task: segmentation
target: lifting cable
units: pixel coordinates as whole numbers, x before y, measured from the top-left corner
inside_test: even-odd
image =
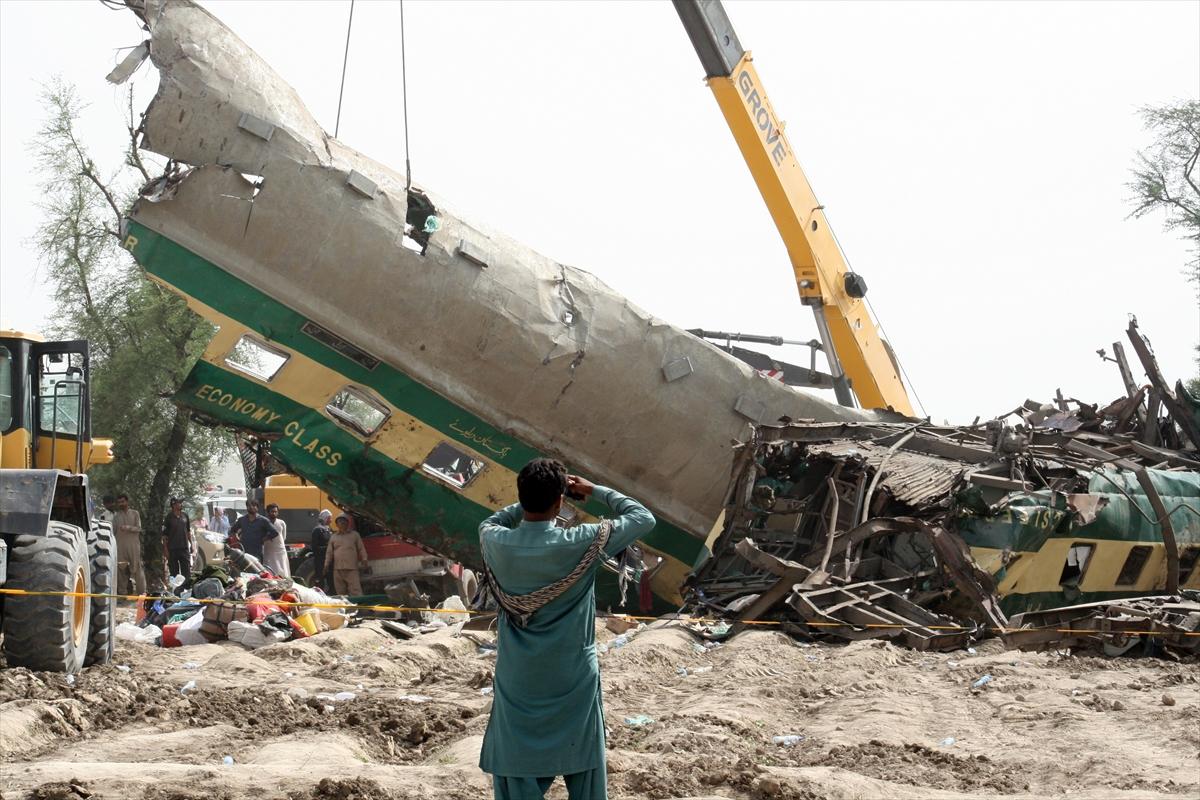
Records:
[[[410,190],[412,186],[412,176],[410,156],[407,95],[406,39],[404,17],[404,0],[399,0],[400,18],[400,33],[402,78],[402,105],[405,151],[406,183],[406,190]],[[340,131],[340,117],[343,103],[344,91],[351,37],[355,0],[350,0],[350,8],[347,29],[336,119],[335,124],[335,139]]]
[[[411,190],[412,184],[412,177],[409,150],[409,136],[407,102],[407,78],[404,15],[404,0],[399,0],[400,12],[400,27],[402,74],[402,96],[406,174],[406,191]]]
[[[350,0],[350,6],[345,45],[344,56],[336,118],[335,123],[335,139],[338,135],[340,127],[340,117],[344,92],[344,87],[347,68],[354,8],[355,0]]]
[[[897,350],[891,345],[892,341],[885,329],[881,318],[868,297],[861,298],[865,301],[878,328],[888,346],[895,363],[899,368],[900,372],[912,393],[923,415],[927,418],[930,418],[917,392],[916,388],[904,367]],[[842,246],[836,232],[836,228],[831,224],[827,224],[827,228],[832,234],[836,246],[841,254],[849,273],[856,274],[845,250]],[[825,215],[828,219],[828,211]],[[824,205],[819,207],[824,209]]]

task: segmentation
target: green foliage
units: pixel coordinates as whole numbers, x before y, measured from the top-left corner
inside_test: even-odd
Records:
[[[47,333],[57,338],[83,338],[91,344],[92,435],[115,439],[115,463],[94,467],[89,474],[95,495],[126,493],[144,518],[144,553],[152,575],[161,573],[159,532],[169,495],[197,496],[214,467],[233,448],[230,434],[200,426],[168,399],[183,380],[213,334],[212,326],[191,312],[182,300],[146,278],[129,253],[121,247],[119,230],[122,215],[151,176],[137,148],[130,97],[129,141],[120,167],[103,176],[76,133],[82,109],[72,86],[55,80],[43,90],[47,116],[32,150],[43,180],[40,206],[45,220],[34,235],[42,263],[55,294],[56,310]]]
[[[1142,108],[1141,114],[1145,127],[1155,137],[1149,148],[1138,152],[1138,162],[1129,185],[1134,194],[1135,207],[1132,216],[1139,217],[1155,211],[1164,212],[1164,229],[1179,232],[1191,245],[1192,258],[1186,269],[1187,278],[1196,286],[1198,305],[1200,305],[1200,171],[1196,168],[1200,160],[1200,101],[1191,100],[1172,105]],[[1191,392],[1200,387],[1200,377],[1190,382]],[[1198,346],[1197,370],[1200,374],[1200,346]]]

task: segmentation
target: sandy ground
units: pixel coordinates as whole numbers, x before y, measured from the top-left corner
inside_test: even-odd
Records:
[[[695,640],[679,627],[651,627],[601,656],[609,735],[610,796],[614,798],[901,798],[1200,798],[1200,672],[1195,663],[1005,652],[994,642],[980,644],[977,653],[921,654],[876,641],[843,646],[803,645],[774,632],[749,632],[714,650],[698,652]],[[488,778],[475,766],[491,700],[486,692],[495,658],[449,628],[403,643],[370,624],[250,652],[231,642],[166,650],[121,642],[113,665],[90,669],[70,683],[61,675],[0,669],[0,797],[177,800],[301,800],[470,799],[490,797]],[[795,747],[772,744],[773,735],[803,735]],[[655,722],[631,727],[624,718],[645,714]],[[316,698],[341,691],[355,692],[352,701]],[[980,690],[970,684],[985,672],[995,679]],[[679,667],[712,669],[682,676]],[[614,635],[599,627],[598,640],[610,641]],[[560,782],[549,797],[566,797]]]

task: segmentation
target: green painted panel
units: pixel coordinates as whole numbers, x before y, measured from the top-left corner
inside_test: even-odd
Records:
[[[1072,538],[1148,542],[1162,542],[1162,531],[1153,508],[1133,473],[1104,469],[1093,474],[1089,481],[1089,493],[1103,497],[1107,502],[1090,524],[1080,525],[1068,510],[1065,496],[1047,491],[1008,494],[1006,507],[997,514],[990,514],[971,497],[960,498],[956,528],[969,546],[1035,553],[1048,538]],[[1181,544],[1200,543],[1200,474],[1193,472],[1170,472],[1147,470],[1168,511],[1176,539]]]
[[[197,364],[174,399],[221,422],[265,434],[283,434],[271,445],[274,454],[296,472],[348,504],[392,525],[405,534],[446,555],[470,564],[479,564],[478,524],[492,512],[438,481],[432,480],[372,449],[316,410],[299,404],[248,379],[202,361]]]
[[[348,380],[370,388],[395,406],[445,435],[448,441],[463,441],[476,450],[486,441],[483,451],[492,459],[515,472],[540,453],[519,440],[500,431],[382,361],[373,371],[301,332],[306,319],[278,301],[176,243],[133,221],[129,221],[129,233],[138,239],[131,252],[148,272],[253,330],[344,375]],[[703,541],[662,520],[643,542],[687,564],[693,563],[703,550]],[[308,409],[309,425],[303,427],[313,435],[330,428],[362,450],[362,444],[313,409]],[[369,486],[378,477],[374,459],[389,460],[376,454],[354,467],[343,468],[343,472],[352,471]],[[603,505],[592,501],[584,509],[596,517],[608,512]],[[188,378],[196,390],[207,380],[202,371]],[[442,493],[460,502],[463,498],[447,486]],[[405,468],[405,483],[413,483],[412,470]],[[195,406],[182,390],[180,401]],[[340,497],[349,497],[346,488],[334,491]],[[230,421],[245,424],[245,414]],[[316,477],[300,472],[313,482],[321,483]],[[348,480],[349,475],[334,476],[335,480]],[[445,553],[442,547],[429,541],[429,545]],[[230,374],[206,365],[222,376]],[[302,466],[288,460],[299,473]]]

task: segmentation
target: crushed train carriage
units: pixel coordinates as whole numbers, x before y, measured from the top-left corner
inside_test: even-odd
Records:
[[[205,417],[271,441],[273,456],[347,505],[368,514],[446,556],[478,566],[477,524],[494,509],[515,501],[515,471],[538,454],[557,456],[581,473],[639,496],[660,521],[641,545],[659,565],[651,580],[658,608],[678,607],[680,585],[702,555],[721,508],[735,441],[746,437],[750,424],[787,417],[832,420],[899,419],[898,415],[839,407],[770,380],[714,346],[641,310],[592,276],[455,217],[440,200],[323,132],[292,89],[217,19],[189,0],[130,2],[151,32],[147,46],[130,54],[131,64],[149,56],[162,82],[143,119],[141,146],[172,159],[168,174],[147,186],[127,219],[124,242],[150,276],[181,296],[219,329],[175,399]],[[592,504],[569,512],[590,520],[605,510]],[[113,72],[118,80],[133,70],[128,63]]]
[[[1160,438],[1188,444],[1187,426],[1200,406],[1179,386],[1171,398],[1185,419],[1175,428],[1172,414],[1131,423],[1141,388],[1103,409],[1078,403],[1074,409],[1028,403],[1005,418],[960,427],[895,423],[802,423],[760,427],[741,453],[730,488],[724,529],[713,545],[714,556],[691,577],[686,591],[690,608],[735,619],[776,618],[791,631],[851,639],[891,635],[919,649],[954,649],[980,634],[1001,632],[1016,647],[1090,641],[1116,652],[1133,647],[1142,632],[1181,650],[1200,650],[1200,464],[1195,447],[1163,448]]]

